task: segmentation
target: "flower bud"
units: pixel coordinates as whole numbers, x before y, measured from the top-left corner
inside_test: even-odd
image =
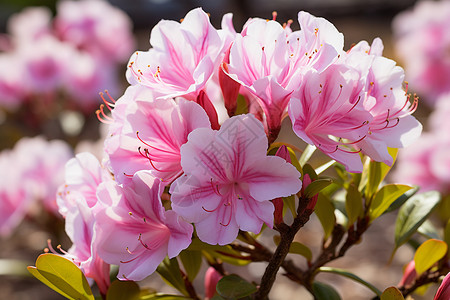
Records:
[[[211,299],[215,294],[216,292],[216,287],[217,283],[223,276],[212,267],[209,267],[206,272],[205,274],[205,278],[204,282],[205,286],[205,300]]]

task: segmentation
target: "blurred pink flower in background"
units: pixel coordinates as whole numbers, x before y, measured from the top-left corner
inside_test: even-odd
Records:
[[[400,151],[397,161],[396,168],[393,174],[393,181],[421,186],[421,191],[437,190],[446,195],[450,194],[450,150],[450,135],[448,131],[450,124],[449,116],[450,112],[450,94],[445,94],[438,98],[435,109],[428,119],[429,127],[429,131],[425,133],[409,147]]]
[[[205,300],[209,300],[213,298],[216,293],[216,286],[218,282],[223,276],[212,267],[209,267],[205,273],[205,278],[204,282],[205,290]]]
[[[449,50],[450,46],[450,1],[419,1],[412,10],[402,12],[393,20],[392,29],[393,29],[397,53],[401,59],[405,66],[407,75],[406,80],[410,82],[411,88],[422,96],[430,106],[433,106],[439,94],[450,91],[450,54]]]
[[[11,17],[8,24],[9,34],[6,41],[8,45],[0,55],[0,106],[13,111],[26,101],[32,101],[56,107],[58,102],[63,108],[80,109],[85,113],[89,113],[101,102],[98,92],[108,89],[114,94],[120,91],[118,68],[120,64],[125,63],[135,45],[132,29],[132,22],[125,13],[102,0],[90,0],[76,1],[64,0],[58,3],[57,14],[53,20],[49,9],[41,7],[30,7]]]
[[[68,159],[72,158],[72,150],[67,144],[59,140],[47,141],[41,137],[24,138],[19,141],[12,150],[5,150],[0,153],[0,161],[1,169],[4,175],[0,185],[0,205],[2,208],[2,216],[0,224],[0,233],[3,235],[9,235],[19,223],[20,223],[27,213],[31,213],[35,207],[41,205],[52,214],[57,215],[58,211],[56,200],[56,193],[59,186],[63,183],[64,166]]]

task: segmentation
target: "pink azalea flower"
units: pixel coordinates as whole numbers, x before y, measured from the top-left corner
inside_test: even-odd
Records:
[[[10,236],[26,215],[30,206],[33,202],[25,185],[22,184],[21,180],[20,171],[17,167],[12,165],[17,162],[15,159],[14,154],[9,150],[5,150],[0,153],[0,169],[8,172],[7,176],[4,176],[0,182],[0,205],[2,209],[0,211],[0,236]]]
[[[444,278],[436,294],[433,299],[434,300],[446,300],[450,299],[450,273],[448,273]]]
[[[280,157],[272,156],[266,156],[267,146],[267,140],[262,124],[252,115],[248,114],[233,117],[225,121],[218,132],[207,128],[199,128],[189,133],[188,142],[181,147],[181,164],[185,175],[177,179],[172,185],[170,189],[173,210],[190,222],[195,223],[197,235],[205,243],[222,245],[230,243],[237,237],[239,229],[259,233],[264,222],[270,227],[273,227],[274,209],[271,199],[288,196],[299,191],[301,187],[300,174],[293,166]]]
[[[62,79],[65,90],[69,95],[76,106],[87,112],[91,113],[94,108],[98,107],[100,101],[99,92],[107,90],[112,94],[116,94],[118,89],[119,84],[117,81],[117,73],[115,69],[112,65],[104,64],[103,61],[97,59],[89,53],[72,49],[70,57],[70,61],[66,61],[64,65],[64,71],[62,75]]]
[[[59,186],[63,183],[64,165],[73,156],[72,149],[65,142],[58,140],[47,141],[42,137],[36,137],[32,138],[22,138],[13,148],[14,156],[13,160],[20,163],[19,168],[22,185],[27,189],[29,197],[35,200],[41,201],[45,208],[49,211],[56,214],[58,210],[55,196]]]
[[[122,115],[118,112],[112,116],[119,121],[119,125],[123,120],[123,126],[116,125],[115,133],[105,141],[105,149],[109,156],[109,163],[119,183],[130,181],[130,177],[139,170],[154,170],[154,174],[168,184],[182,173],[180,162],[180,148],[187,140],[188,134],[195,129],[201,127],[211,127],[208,118],[204,110],[198,104],[180,98],[176,101],[150,98],[146,90],[149,88],[136,86],[129,88],[124,96],[117,103],[124,101],[128,103]]]
[[[312,71],[305,74],[302,85],[293,93],[289,108],[289,113],[292,123],[294,132],[307,143],[315,145],[323,152],[340,163],[344,164],[349,172],[362,172],[362,166],[361,159],[354,144],[366,137],[369,124],[373,117],[364,108],[360,97],[364,97],[363,90],[363,82],[357,71],[345,65],[335,64],[320,73]]]
[[[298,19],[302,30],[290,33],[280,24],[274,20],[268,21],[259,18],[251,19],[245,26],[241,35],[237,35],[230,51],[228,70],[228,75],[248,89],[255,96],[265,115],[270,141],[274,140],[278,134],[282,120],[292,93],[297,87],[302,79],[301,75],[309,69],[314,69],[321,71],[335,60],[343,48],[343,37],[332,24],[324,19],[315,17],[305,12],[299,12]]]
[[[101,182],[113,181],[111,175],[104,169],[101,166],[97,159],[91,153],[81,153],[67,162],[65,170],[65,184],[59,189],[58,198],[59,211],[65,218],[65,229],[68,236],[74,245],[65,253],[67,258],[71,259],[77,264],[87,277],[93,279],[97,284],[101,293],[106,294],[110,282],[109,275],[109,266],[98,256],[94,241],[97,234],[94,229],[95,219],[95,215],[101,208],[101,204],[98,203],[96,193]]]
[[[27,44],[32,43],[45,36],[52,34],[51,22],[52,14],[51,10],[46,7],[28,7],[21,11],[21,12],[11,16],[8,20],[8,30],[11,35],[13,42],[16,46],[24,43]]]
[[[210,23],[208,15],[202,9],[198,8],[190,11],[180,23],[174,21],[162,20],[153,28],[150,38],[150,42],[153,48],[146,52],[137,52],[131,57],[127,77],[131,84],[138,83],[150,87],[162,98],[170,98],[182,96],[190,100],[195,100],[213,74],[217,70],[226,50],[231,42],[229,31],[216,30]]]
[[[17,50],[23,65],[24,65],[23,82],[32,92],[45,93],[52,92],[61,86],[61,80],[64,70],[64,64],[68,59],[69,61],[72,48],[51,36],[45,36],[34,42],[32,47],[28,44],[24,44]]]
[[[366,82],[366,94],[363,101],[364,107],[373,117],[369,124],[369,129],[365,138],[355,145],[360,148],[363,153],[369,156],[374,160],[383,162],[388,165],[392,165],[394,159],[389,155],[387,147],[402,148],[407,146],[420,136],[422,129],[422,125],[411,115],[415,110],[417,106],[417,98],[410,104],[410,97],[405,92],[403,88],[404,72],[402,68],[396,65],[395,61],[382,57],[383,46],[381,40],[376,38],[370,48],[366,42],[360,43],[350,50],[346,62],[358,69],[365,78]]]
[[[73,1],[69,0],[59,1],[57,7],[57,14],[55,18],[55,27],[56,35],[62,40],[76,46],[78,49],[86,51],[108,64],[110,63],[125,62],[134,47],[134,40],[132,32],[132,23],[128,16],[121,10],[110,5],[108,1],[92,0]]]
[[[104,207],[96,216],[97,221],[96,230],[98,241],[98,253],[106,262],[119,265],[118,279],[122,279],[138,281],[153,273],[167,254],[171,258],[176,256],[191,243],[191,238],[193,231],[193,226],[182,220],[173,210],[165,211],[161,203],[161,195],[164,190],[160,180],[147,171],[140,171],[135,174],[130,184],[123,188],[112,182],[103,183],[99,188],[98,197],[104,203]]]
[[[450,147],[450,138],[446,138],[441,135],[436,135],[432,133],[425,133],[414,143],[409,147],[402,149],[399,153],[394,171],[391,178],[396,182],[420,186],[422,191],[437,190],[445,194],[450,193],[450,178],[448,170],[450,170],[450,156],[447,149]],[[440,177],[442,173],[444,176]]]
[[[13,111],[17,109],[23,102],[23,100],[28,92],[29,88],[25,84],[25,87],[23,83],[24,65],[17,54],[18,53],[0,53],[0,106],[9,110]]]
[[[450,45],[450,35],[448,29],[450,25],[450,2],[446,1],[419,1],[413,9],[401,13],[393,19],[392,27],[395,38],[395,46],[398,55],[404,63],[408,80],[415,91],[422,95],[428,104],[434,105],[439,94],[443,93],[450,92],[450,61],[448,53],[448,49]]]

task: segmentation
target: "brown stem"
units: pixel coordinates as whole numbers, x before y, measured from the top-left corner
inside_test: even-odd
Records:
[[[181,273],[183,278],[185,287],[187,292],[188,292],[190,298],[197,300],[201,300],[200,299],[196,293],[195,289],[188,277],[185,273],[180,270]]]
[[[268,299],[268,295],[272,287],[279,269],[282,265],[293,241],[296,234],[299,230],[308,220],[313,211],[314,210],[306,209],[309,199],[305,199],[301,198],[299,202],[298,212],[301,212],[295,218],[291,226],[283,226],[281,231],[279,227],[281,238],[279,245],[271,258],[262,277],[260,287],[255,295],[255,299]]]

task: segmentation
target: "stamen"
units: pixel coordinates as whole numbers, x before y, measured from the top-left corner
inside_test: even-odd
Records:
[[[127,261],[124,261],[120,260],[120,263],[129,263],[137,259],[138,258],[140,257],[138,256],[135,257]],[[124,278],[128,280],[125,276],[126,275],[122,275]]]
[[[277,16],[277,12],[275,11],[272,12],[273,21],[276,21]]]
[[[143,247],[149,250],[151,250],[151,248],[149,248],[147,244],[145,244],[142,240],[142,235],[140,232],[138,239],[142,245],[143,246],[145,246]]]
[[[133,177],[133,175],[127,174],[124,172],[123,173],[126,177],[131,178]]]
[[[213,183],[213,179],[211,178],[210,180],[211,186],[213,190],[217,195],[222,196],[222,194],[220,193],[218,185],[214,186]]]

